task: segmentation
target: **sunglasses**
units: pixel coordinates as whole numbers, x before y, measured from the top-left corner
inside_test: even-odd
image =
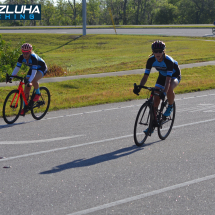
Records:
[[[23,54],[29,54],[31,52],[29,51],[22,51]]]
[[[164,51],[162,50],[153,50],[154,53],[162,53]]]

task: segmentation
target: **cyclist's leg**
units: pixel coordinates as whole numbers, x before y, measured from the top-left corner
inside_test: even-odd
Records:
[[[31,84],[29,87],[25,85],[24,91],[27,102],[29,97],[29,96],[31,88]],[[21,116],[25,116],[25,114],[27,111],[27,109],[25,105],[24,98],[23,100],[23,108],[20,113]],[[32,71],[30,68],[26,77],[26,79],[29,79],[30,76]]]
[[[168,89],[167,96],[168,102],[168,106],[164,114],[163,115],[167,117],[170,116],[173,109],[173,106],[175,97],[174,88],[176,88],[178,85],[180,81],[180,76],[176,77],[172,77],[170,84],[169,91]]]
[[[37,72],[33,80],[32,79],[32,84],[34,87],[36,91],[39,87],[39,85],[38,81],[43,77],[43,73],[41,71],[37,71]]]
[[[154,95],[154,102],[153,106],[155,119],[154,120],[155,125],[157,126],[157,115],[158,107],[160,103],[160,97],[156,95]],[[160,74],[159,75],[159,76],[156,82],[155,87],[157,89],[164,89],[166,78],[166,77]]]
[[[155,87],[157,89],[164,89],[166,78],[166,77],[160,74],[159,74],[158,78],[156,82]],[[157,109],[160,103],[160,97],[156,95],[154,97],[154,107]]]
[[[174,102],[175,95],[174,90],[178,85],[180,83],[181,77],[181,76],[177,76],[179,77],[172,77],[170,84],[169,91],[168,89],[167,96],[168,102],[171,106]]]
[[[36,94],[35,95],[35,96],[33,100],[34,102],[38,101],[41,95],[39,87],[39,82],[38,82],[44,75],[42,71],[38,70],[32,82],[33,87],[34,86]]]
[[[168,102],[171,106],[174,102],[175,94],[174,92],[174,88],[177,87],[178,83],[179,85],[179,82],[177,78],[172,78],[170,84],[170,86],[168,90],[167,95]]]
[[[26,99],[28,100],[31,88],[31,84],[29,87],[25,85],[24,91]],[[26,79],[29,79],[31,75],[32,71],[32,69],[29,69],[28,73],[27,74]],[[24,106],[22,107],[25,107],[25,104],[23,103]]]

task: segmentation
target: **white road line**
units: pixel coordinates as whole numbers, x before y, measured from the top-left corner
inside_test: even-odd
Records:
[[[74,114],[60,116],[47,118],[43,118],[42,120],[47,120],[60,118],[65,117],[70,117],[79,115],[88,114],[101,112],[105,111],[109,111],[121,109],[133,107],[143,105],[141,104],[139,105],[135,105],[120,107],[107,109],[97,110],[85,112]]]
[[[59,148],[57,148],[49,150],[36,152],[22,155],[20,155],[12,157],[5,158],[0,160],[0,162],[4,161],[11,160],[19,158],[27,157],[35,155],[45,154],[46,153],[58,151],[65,150],[73,148],[77,148],[79,147],[86,146],[99,143],[103,143],[116,140],[132,137],[133,137],[133,134],[129,134],[131,135],[127,135],[113,138],[107,139],[85,143],[77,145],[70,146]],[[215,118],[213,119],[202,121],[190,123],[176,126],[173,126],[173,129],[175,129],[187,126],[203,123],[212,122],[210,121],[215,121]]]
[[[125,106],[123,107],[111,108],[107,109],[103,109],[91,111],[79,113],[66,115],[54,117],[44,118],[41,120],[48,120],[60,118],[65,117],[69,117],[81,115],[86,114],[96,113],[100,112],[107,111],[117,110],[125,108],[130,108],[139,106],[143,105],[141,104],[143,103],[136,105]],[[209,96],[215,96],[215,94],[210,94],[206,95],[196,96],[184,98],[175,99],[175,101],[179,101],[188,99],[192,99],[197,98]]]
[[[208,120],[207,120],[196,122],[186,124],[175,126],[173,126],[173,129],[179,128],[187,126],[199,124],[204,123],[215,121],[215,119],[210,119]]]
[[[185,108],[177,110],[178,114],[180,112],[196,112],[200,111],[209,110],[215,107],[215,105],[209,104],[211,105],[202,104],[198,104],[200,105],[196,105],[198,106],[196,107]]]
[[[135,196],[130,197],[106,204],[95,207],[80,211],[69,214],[67,215],[81,215],[90,213],[105,209],[123,204],[134,201],[142,199],[148,197],[160,194],[166,192],[171,191],[176,189],[181,188],[198,183],[213,179],[215,178],[215,174],[213,175],[211,175],[204,177],[196,179],[182,183],[167,187],[149,192]]]
[[[214,106],[201,107],[200,109],[200,107],[195,110],[189,111],[190,112],[196,112],[206,110],[214,109],[215,106],[213,105]]]
[[[106,142],[115,140],[120,139],[127,138],[133,136],[133,134],[130,135],[129,135],[113,138],[107,139],[85,143],[77,145],[70,146],[66,147],[51,149],[52,150],[41,151],[33,153],[32,153],[21,155],[16,156],[12,157],[5,158],[0,160],[0,162],[4,161],[11,160],[19,158],[28,157],[34,155],[44,154],[46,153],[53,152],[57,151],[64,150],[72,148],[83,147],[81,146],[91,145],[93,144]]]
[[[78,137],[82,136],[86,136],[84,135],[76,135],[74,136],[62,137],[47,139],[36,140],[20,141],[0,141],[0,145],[4,144],[8,145],[15,144],[27,144],[38,143],[47,142],[51,142],[60,140],[64,140]]]

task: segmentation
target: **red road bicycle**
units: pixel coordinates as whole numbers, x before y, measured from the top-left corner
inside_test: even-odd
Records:
[[[23,99],[25,104],[24,110],[25,108],[25,113],[29,111],[31,111],[31,113],[34,119],[39,120],[43,118],[46,114],[49,108],[50,102],[50,94],[49,90],[45,87],[40,87],[41,96],[39,100],[35,102],[34,103],[33,99],[35,95],[35,89],[33,89],[33,92],[31,96],[29,96],[29,100],[27,101],[23,88],[23,85],[25,85],[25,78],[17,76],[11,76],[7,74],[6,75],[6,83],[8,82],[12,83],[11,78],[18,79],[20,80],[20,82],[17,90],[12,90],[7,96],[4,102],[3,109],[3,116],[4,120],[7,124],[11,124],[15,122],[18,118],[22,109],[23,103]]]

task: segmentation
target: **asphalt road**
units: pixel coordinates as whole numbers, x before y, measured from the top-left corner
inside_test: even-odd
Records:
[[[160,215],[175,214],[214,214],[215,208],[214,190],[215,186],[215,168],[214,135],[215,117],[214,113],[215,99],[215,90],[177,95],[176,100],[177,111],[175,125],[169,137],[164,141],[159,140],[156,131],[152,137],[148,138],[144,147],[139,148],[134,145],[133,138],[133,126],[138,109],[145,100],[138,100],[127,102],[102,105],[51,112],[42,120],[36,122],[29,114],[25,117],[20,117],[15,125],[7,125],[0,119],[1,138],[0,143],[0,156],[6,157],[0,160],[0,173],[1,177],[0,192],[0,215],[62,215],[93,214],[97,215],[110,214],[156,214]]]
[[[208,28],[203,28],[189,29],[185,28],[159,29],[153,28],[155,29],[116,29],[116,33],[119,34],[143,35],[156,35],[179,36],[183,36],[202,37],[209,37],[213,36],[212,31],[212,29]],[[0,30],[0,34],[3,33],[42,33],[59,34],[78,34],[82,35],[84,30],[80,29],[31,29],[33,30],[28,29],[16,30],[12,29],[10,30]],[[86,34],[115,34],[115,32],[114,28],[110,29],[86,29]]]

